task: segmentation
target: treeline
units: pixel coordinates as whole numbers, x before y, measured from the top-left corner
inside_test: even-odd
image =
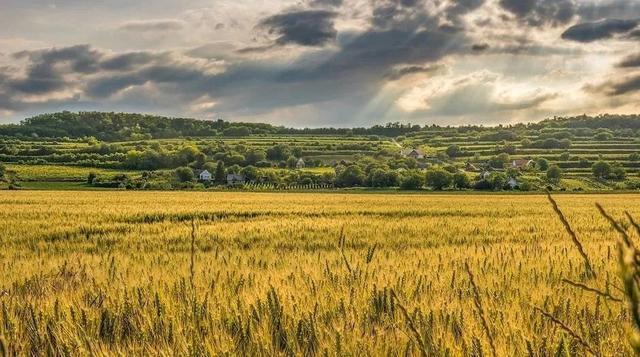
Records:
[[[433,125],[425,126],[397,123],[390,123],[364,128],[288,128],[261,123],[250,123],[230,122],[222,120],[201,120],[185,118],[172,118],[161,116],[130,113],[96,112],[65,112],[44,114],[25,119],[19,124],[0,125],[0,136],[23,138],[77,138],[94,137],[100,140],[107,141],[141,140],[191,137],[269,135],[277,134],[284,135],[361,135],[394,137],[419,135],[423,133],[444,137],[453,137],[457,135],[469,136],[475,133],[480,140],[493,141],[503,140],[512,141],[517,140],[520,136],[533,131],[552,133],[560,129],[568,129],[571,134],[577,136],[585,136],[601,129],[610,129],[618,136],[637,136],[640,129],[640,115],[609,115],[569,117],[556,117],[538,123],[491,127],[476,126],[446,127]]]
[[[178,138],[192,136],[199,137],[220,135],[235,136],[245,136],[253,134],[264,134],[275,133],[279,130],[272,125],[256,123],[232,123],[221,120],[212,121],[183,118],[171,118],[160,116],[128,113],[90,112],[64,112],[45,114],[25,119],[20,124],[0,125],[0,136],[19,137],[75,138],[92,137],[105,141],[140,140],[156,138]]]

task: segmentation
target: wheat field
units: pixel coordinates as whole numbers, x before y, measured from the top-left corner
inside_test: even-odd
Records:
[[[18,192],[0,191],[0,309],[0,355],[37,355],[345,355],[516,356],[587,355],[621,356],[633,354],[627,340],[630,318],[617,272],[616,234],[594,206],[598,201],[612,216],[621,219],[625,210],[640,218],[640,195],[560,195],[555,198],[582,243],[595,274],[588,274],[581,255],[544,195],[439,195],[147,192]]]

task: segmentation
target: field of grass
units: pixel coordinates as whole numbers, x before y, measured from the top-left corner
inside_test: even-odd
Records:
[[[557,202],[578,234],[598,278],[587,277],[581,257],[544,196],[493,195],[374,195],[168,192],[103,192],[1,191],[0,196],[0,263],[3,269],[0,284],[0,345],[8,354],[97,355],[111,354],[164,355],[473,355],[521,356],[574,355],[632,355],[626,339],[630,318],[618,287],[616,237],[594,206],[599,201],[614,217],[621,218],[624,210],[640,218],[639,195],[558,195]],[[567,284],[563,278],[609,292],[609,298]],[[566,325],[562,326],[541,314],[542,310]]]
[[[15,173],[20,181],[60,182],[82,182],[87,180],[88,175],[92,172],[96,174],[99,179],[112,179],[112,177],[120,173],[131,174],[139,174],[136,172],[121,170],[115,170],[75,166],[51,165],[30,165],[8,164],[6,166],[7,170]]]

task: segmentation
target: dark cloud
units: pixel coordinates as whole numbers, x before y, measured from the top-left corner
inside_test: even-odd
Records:
[[[576,6],[573,0],[500,0],[499,5],[504,9],[516,16],[516,18],[523,21],[531,26],[542,26],[547,25],[556,26],[567,23],[573,19],[576,13]]]
[[[622,19],[627,20],[640,18],[640,2],[635,0],[604,0],[595,2],[591,1],[582,1],[578,2],[577,12],[583,22],[591,22],[609,18]]]
[[[606,19],[601,21],[581,23],[573,26],[569,28],[563,33],[561,37],[566,40],[587,43],[614,37],[614,35],[627,33],[636,28],[639,24],[639,20]]]
[[[159,32],[178,31],[183,29],[184,25],[183,21],[167,19],[169,20],[157,20],[141,21],[129,22],[122,25],[119,29],[124,31],[139,32]]]
[[[98,62],[101,56],[99,52],[92,49],[87,45],[79,45],[65,48],[56,48],[45,50],[19,52],[13,56],[18,59],[28,58],[30,62],[26,75],[24,77],[11,80],[8,86],[11,90],[29,94],[42,94],[62,89],[66,86],[67,82],[64,75],[68,73],[73,73],[86,74],[95,73],[98,69]]]
[[[488,50],[490,47],[490,45],[486,43],[481,43],[483,44],[473,44],[471,48],[473,51],[478,52],[482,52]]]
[[[308,0],[308,4],[312,7],[339,7],[343,4],[344,0]]]
[[[136,85],[141,85],[145,83],[145,79],[138,75],[125,75],[109,76],[100,78],[89,83],[85,90],[87,95],[94,98],[106,98],[127,88]]]
[[[152,54],[147,52],[132,52],[130,53],[120,54],[107,58],[100,63],[100,67],[107,70],[124,71],[129,70],[149,63],[156,57]]]
[[[623,68],[640,67],[640,53],[636,53],[638,54],[631,55],[623,59],[617,66],[618,67]]]
[[[435,73],[441,71],[444,67],[440,65],[422,66],[416,65],[411,66],[406,66],[395,69],[388,73],[386,77],[392,81],[398,80],[406,76],[418,74],[426,74]]]
[[[640,75],[637,75],[630,77],[618,82],[612,83],[608,92],[609,95],[613,96],[617,96],[626,94],[633,93],[640,91]]]
[[[425,9],[423,2],[415,0],[372,0],[373,6],[371,22],[372,26],[379,29],[404,28],[416,28],[420,26],[428,26],[437,24],[438,19],[428,14]]]
[[[334,20],[337,15],[335,12],[323,10],[303,10],[287,12],[268,17],[260,22],[259,26],[267,29],[270,34],[278,36],[275,40],[276,44],[280,45],[295,44],[305,46],[321,46],[334,40],[337,36],[337,32],[334,26]]]
[[[448,20],[457,25],[461,24],[461,17],[479,8],[485,4],[486,0],[452,0],[447,7],[445,11],[445,15]]]

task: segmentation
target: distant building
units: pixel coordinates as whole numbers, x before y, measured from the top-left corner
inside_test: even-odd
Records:
[[[507,185],[512,189],[514,189],[518,187],[519,185],[519,183],[517,179],[512,177],[507,181]]]
[[[205,170],[203,170],[198,174],[199,180],[203,181],[207,181],[207,182],[212,180],[212,175],[209,171]]]
[[[406,157],[410,157],[416,159],[423,159],[425,156],[424,152],[422,150],[418,149],[412,149],[414,148],[410,149],[407,149],[402,151],[402,155]]]
[[[227,180],[227,184],[231,186],[240,185],[241,185],[245,183],[245,179],[244,175],[236,174],[228,174],[226,178]]]
[[[479,171],[477,167],[469,162],[467,162],[465,166],[465,170],[471,172],[475,172]]]
[[[296,167],[297,169],[301,169],[305,168],[306,165],[304,160],[301,157],[296,163]]]
[[[535,164],[533,160],[525,159],[519,159],[517,160],[513,160],[511,163],[510,167],[513,168],[521,170],[526,170],[534,166]]]

